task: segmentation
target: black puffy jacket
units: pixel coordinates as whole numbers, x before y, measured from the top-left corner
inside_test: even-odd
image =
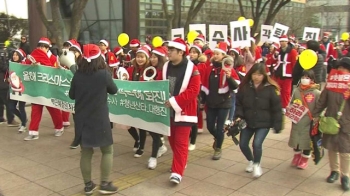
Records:
[[[256,128],[274,128],[277,132],[281,131],[282,127],[282,109],[279,91],[274,86],[268,83],[256,90],[252,83],[248,83],[248,84],[238,90],[236,97],[236,105],[235,116],[245,120],[247,124],[247,127],[255,129]]]

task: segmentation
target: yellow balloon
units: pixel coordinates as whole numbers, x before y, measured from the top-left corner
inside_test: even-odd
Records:
[[[246,20],[245,17],[242,16],[238,18],[238,21],[242,21]]]
[[[348,34],[350,33],[345,32],[343,34],[342,32],[341,39],[345,41],[346,40],[348,40],[350,35]]]
[[[193,43],[195,39],[199,34],[197,31],[193,30],[194,31],[190,31],[187,35],[187,39],[188,43],[193,44]]]
[[[300,54],[299,58],[299,62],[302,68],[306,70],[313,68],[316,65],[318,57],[317,56],[316,52],[312,50],[308,49],[306,49]]]
[[[157,48],[158,47],[162,46],[163,42],[162,38],[158,36],[157,36],[153,38],[152,43],[153,47]]]
[[[121,33],[118,37],[118,42],[121,47],[123,47],[129,43],[129,36],[125,33]]]
[[[252,19],[248,19],[249,23],[249,25],[251,28],[254,24],[254,20]]]

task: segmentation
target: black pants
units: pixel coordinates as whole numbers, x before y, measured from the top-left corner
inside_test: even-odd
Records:
[[[143,150],[145,145],[147,131],[142,129],[139,129],[139,135],[137,132],[136,128],[132,127],[128,130],[128,131],[135,141],[135,144],[138,143],[138,148],[141,150]],[[159,148],[160,147],[163,145],[160,138],[161,138],[161,134],[156,133],[152,132],[149,132],[153,140],[152,145],[152,153],[151,157],[156,158],[157,158],[157,156]],[[134,147],[136,147],[135,145]]]
[[[7,89],[1,89],[0,92],[0,122],[3,122],[4,120],[4,110],[6,107],[6,114],[7,122],[10,123],[12,122],[14,118],[14,114],[10,111],[9,102],[9,90]]]

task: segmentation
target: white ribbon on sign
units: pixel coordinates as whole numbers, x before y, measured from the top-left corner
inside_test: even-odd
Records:
[[[276,43],[279,43],[279,40],[282,35],[287,35],[289,28],[290,27],[277,23],[275,23],[274,27],[271,33],[269,40]]]
[[[206,39],[206,24],[189,24],[189,31],[193,31],[194,30],[199,32],[203,32],[202,33],[205,37]]]
[[[184,28],[175,28],[177,29],[172,29],[171,32],[171,40],[175,40],[174,39],[179,37],[183,39],[184,39]]]
[[[269,39],[271,32],[272,34],[273,26],[271,25],[261,25],[260,41],[263,43],[267,42]]]
[[[320,32],[320,28],[304,27],[303,38],[303,40],[307,41],[310,40],[314,40],[318,41],[319,36]]]
[[[143,78],[145,81],[149,81],[154,80],[155,75],[156,77],[157,71],[155,68],[156,67],[151,66],[149,67],[148,67],[144,70],[143,74]],[[150,69],[151,70],[153,71],[153,75],[149,77],[148,78],[147,73]]]
[[[230,24],[231,39],[232,43],[232,48],[236,48],[241,47],[241,48],[245,47],[249,47],[251,46],[250,27],[248,19],[243,21],[231,21]]]
[[[213,50],[215,48],[219,41],[227,41],[228,34],[227,36],[228,29],[228,26],[226,25],[209,25],[209,47]],[[222,35],[223,37],[220,36]]]

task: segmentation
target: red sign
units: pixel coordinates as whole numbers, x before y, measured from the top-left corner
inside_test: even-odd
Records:
[[[289,118],[293,123],[297,124],[300,120],[308,111],[308,110],[305,106],[297,104],[290,104],[286,109],[286,111],[285,116]]]
[[[326,86],[326,89],[331,91],[340,93],[344,93],[349,90],[350,78],[350,73],[346,73],[334,69],[333,68],[329,74]]]

